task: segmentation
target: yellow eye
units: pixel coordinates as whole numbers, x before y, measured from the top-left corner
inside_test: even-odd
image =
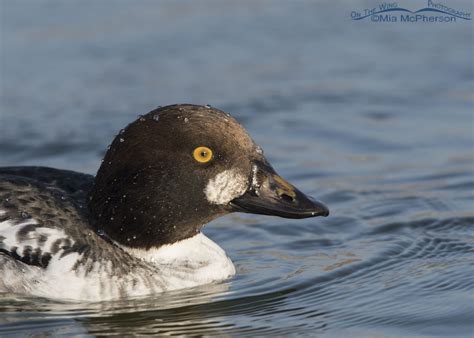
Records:
[[[195,160],[201,163],[205,163],[209,162],[212,158],[213,154],[212,150],[210,148],[203,146],[201,146],[194,149],[193,154]]]

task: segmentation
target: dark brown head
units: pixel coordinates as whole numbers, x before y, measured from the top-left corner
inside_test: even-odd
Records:
[[[264,157],[262,152],[239,123],[228,114],[209,106],[185,105],[174,105],[157,109],[139,118],[120,132],[113,141],[96,176],[94,189],[91,193],[89,207],[99,229],[104,231],[111,239],[123,245],[138,248],[157,247],[191,237],[200,231],[203,225],[215,218],[233,211],[239,211],[272,215],[293,218],[301,218],[328,214],[327,208],[319,202],[311,200],[275,173]]]

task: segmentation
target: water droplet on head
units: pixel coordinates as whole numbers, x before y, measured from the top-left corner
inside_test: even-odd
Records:
[[[153,120],[157,122],[158,122],[160,118],[159,114],[155,114],[153,117]]]

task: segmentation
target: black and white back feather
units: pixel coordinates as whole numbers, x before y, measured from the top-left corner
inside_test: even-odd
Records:
[[[95,230],[86,207],[87,195],[93,184],[93,176],[69,171],[38,167],[8,167],[0,169],[0,275],[4,276],[0,281],[0,290],[7,290],[12,292],[29,291],[34,294],[32,279],[39,287],[50,278],[51,270],[73,275],[75,279],[85,279],[89,274],[104,275],[99,280],[102,285],[96,293],[112,292],[110,298],[128,295],[128,284],[134,285],[145,284],[150,288],[163,288],[159,276],[157,267],[135,259]],[[14,271],[22,271],[24,275],[15,275]],[[83,294],[78,298],[89,298]]]

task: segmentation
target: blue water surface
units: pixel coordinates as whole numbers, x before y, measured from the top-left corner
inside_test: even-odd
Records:
[[[377,1],[245,1],[57,1],[4,1],[0,1],[1,50],[0,165],[45,165],[95,174],[106,148],[116,133],[139,115],[163,105],[178,103],[210,104],[234,115],[249,131],[281,175],[306,192],[326,202],[332,215],[325,219],[288,220],[270,217],[235,214],[213,221],[203,231],[226,250],[237,266],[238,276],[224,283],[140,299],[97,303],[64,303],[5,294],[0,295],[0,336],[12,334],[86,334],[281,335],[388,337],[410,336],[471,337],[474,329],[474,111],[473,20],[459,20],[449,23],[416,23],[352,21],[350,11],[378,6]],[[471,1],[449,1],[449,6],[472,12]],[[413,10],[427,6],[425,1],[398,3]]]

